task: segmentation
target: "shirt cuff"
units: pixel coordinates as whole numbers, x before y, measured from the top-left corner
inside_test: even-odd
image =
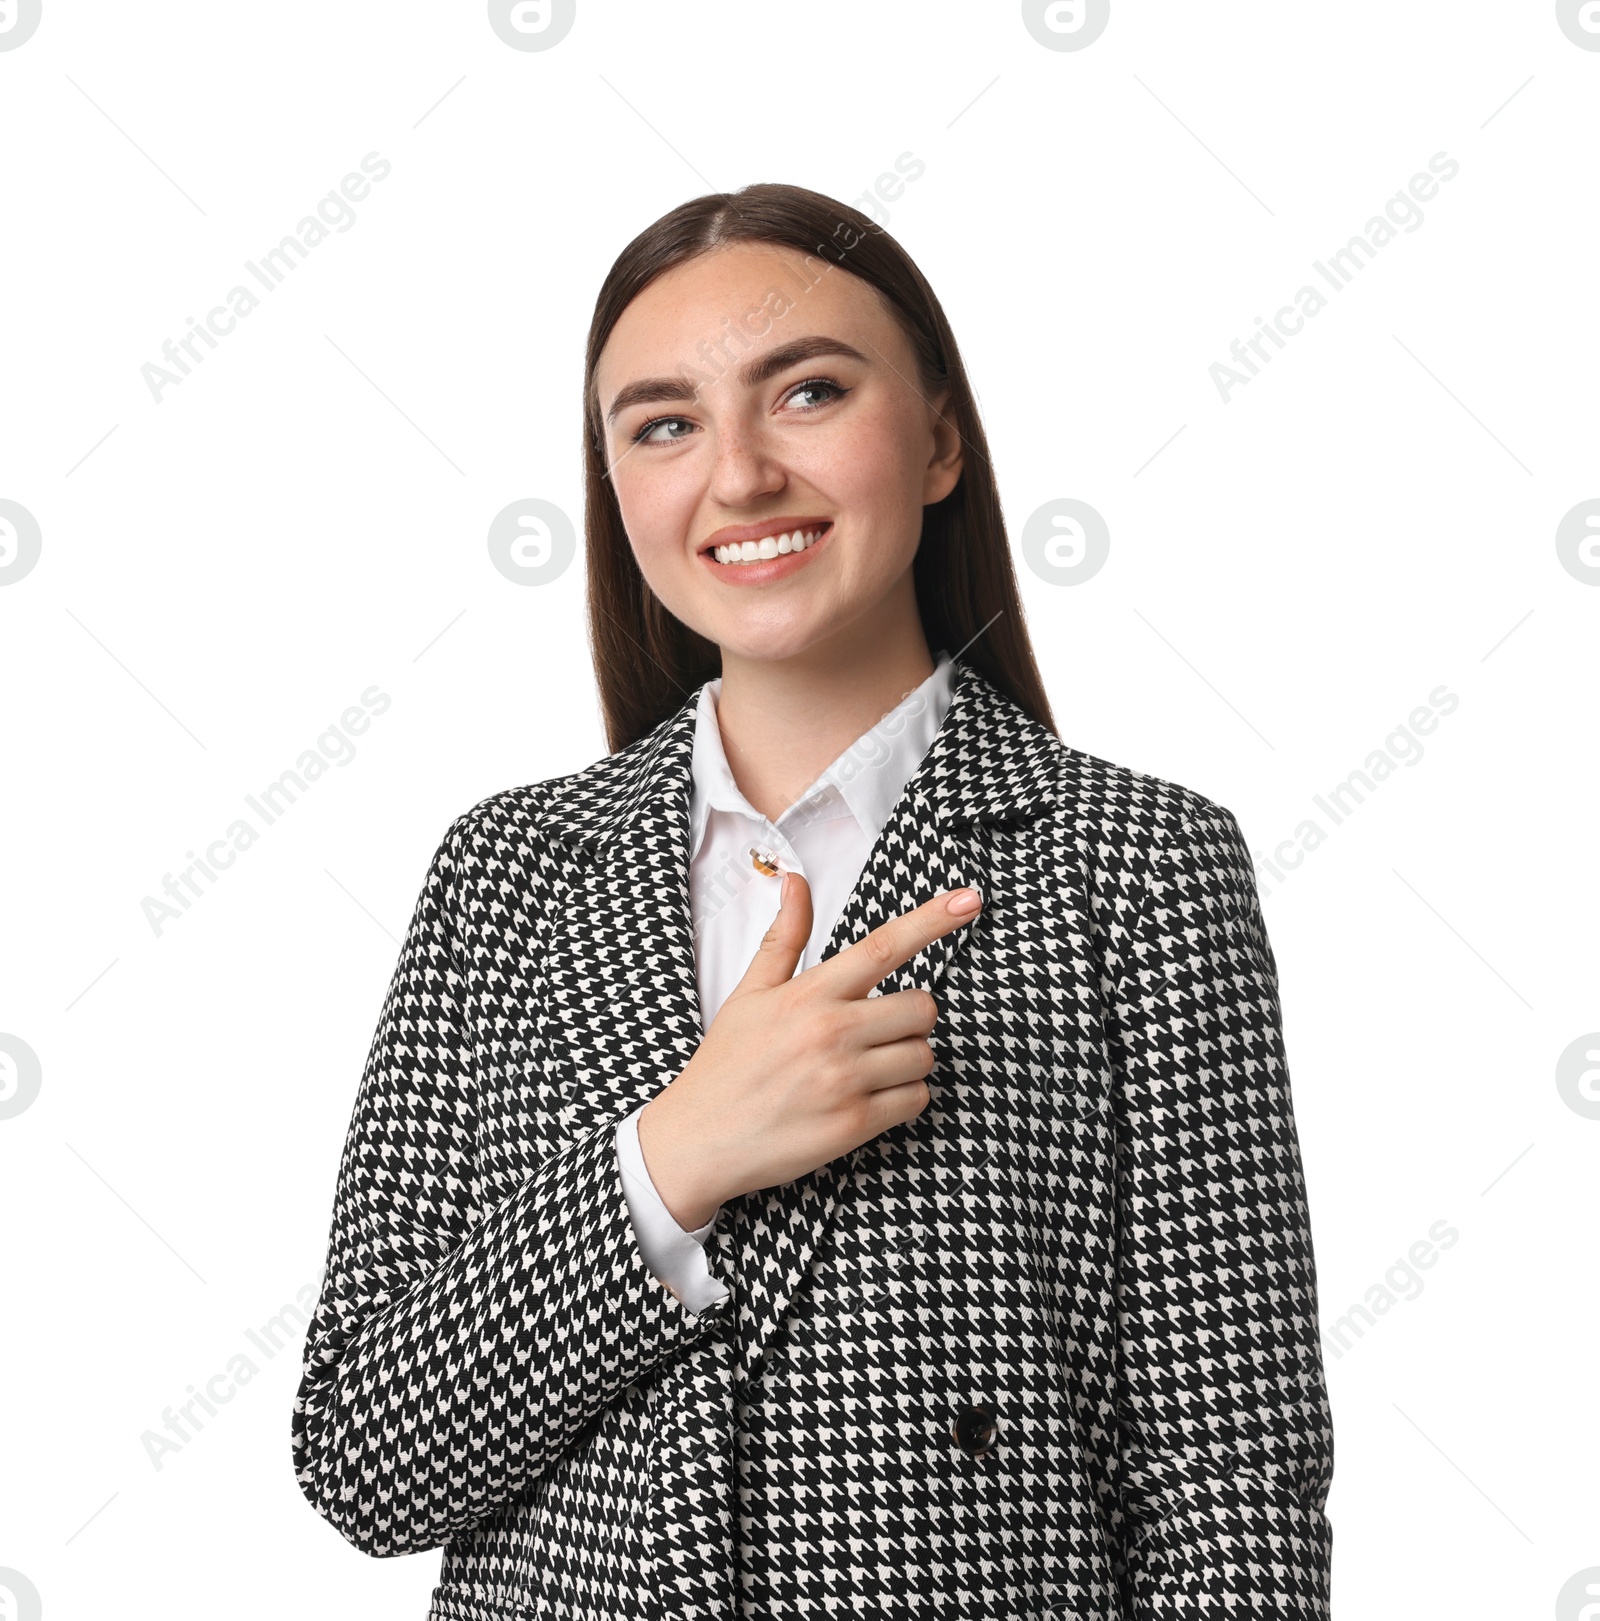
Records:
[[[666,1207],[650,1178],[638,1139],[638,1118],[644,1104],[620,1121],[614,1139],[625,1198],[641,1254],[652,1273],[695,1313],[728,1295],[729,1290],[711,1275],[703,1243],[714,1225],[721,1208],[702,1227],[684,1230]]]

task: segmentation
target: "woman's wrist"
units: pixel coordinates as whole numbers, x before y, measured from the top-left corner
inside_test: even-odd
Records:
[[[688,1232],[705,1225],[718,1212],[724,1195],[704,1181],[694,1143],[686,1140],[686,1134],[676,1129],[666,1089],[641,1110],[637,1124],[640,1151],[657,1195],[678,1225]]]

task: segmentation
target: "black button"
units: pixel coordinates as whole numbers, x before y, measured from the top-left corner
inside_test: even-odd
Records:
[[[970,1456],[977,1458],[985,1455],[994,1448],[998,1429],[998,1418],[994,1408],[985,1403],[962,1408],[958,1413],[952,1432],[957,1445]]]

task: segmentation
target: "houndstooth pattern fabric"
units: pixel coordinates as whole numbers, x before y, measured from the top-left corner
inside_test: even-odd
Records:
[[[929,1104],[920,1115],[804,1177],[727,1202],[708,1240],[708,1261],[731,1294],[696,1316],[648,1273],[632,1233],[611,1137],[618,1119],[673,1080],[701,1040],[686,859],[695,694],[646,737],[580,772],[491,796],[452,823],[430,865],[363,1071],[338,1177],[325,1280],[307,1335],[292,1432],[296,1475],[307,1498],[353,1545],[377,1557],[444,1549],[429,1621],[748,1621],[861,1614],[921,1621],[1150,1621],[1157,1617],[1328,1617],[1332,1434],[1316,1332],[1316,1283],[1273,959],[1244,842],[1233,814],[1193,791],[1069,748],[959,658],[950,711],[880,833],[824,955],[949,886],[977,885],[982,913],[882,980],[885,993],[917,984],[939,999]]]

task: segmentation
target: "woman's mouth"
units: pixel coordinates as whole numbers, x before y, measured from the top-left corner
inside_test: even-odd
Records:
[[[831,520],[810,523],[754,540],[738,541],[706,549],[699,555],[728,583],[758,584],[785,577],[802,567],[831,534],[833,527]]]

